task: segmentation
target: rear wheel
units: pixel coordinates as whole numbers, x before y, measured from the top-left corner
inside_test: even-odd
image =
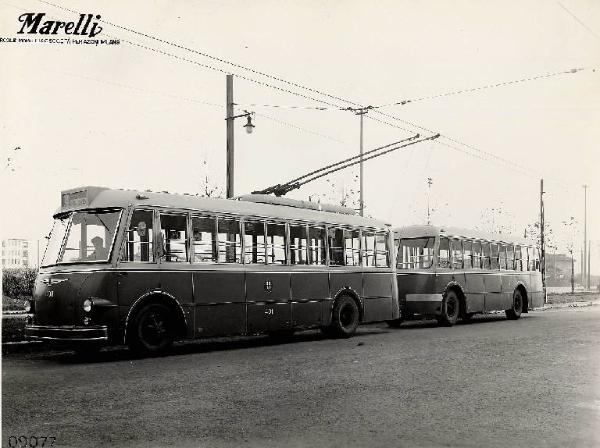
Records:
[[[515,320],[520,318],[522,312],[523,304],[523,298],[520,290],[516,289],[513,294],[513,305],[511,309],[505,310],[506,315],[508,319]]]
[[[458,318],[460,307],[460,303],[457,295],[454,290],[448,290],[443,299],[441,307],[441,313],[437,319],[439,324],[447,326],[453,326],[456,322]]]
[[[359,309],[354,299],[347,295],[342,295],[336,302],[333,309],[332,322],[330,328],[333,335],[340,337],[351,337],[355,332],[359,323]]]
[[[171,311],[166,305],[154,303],[145,306],[137,313],[131,325],[128,345],[134,351],[140,353],[158,353],[164,351],[171,346],[174,338],[174,319]]]

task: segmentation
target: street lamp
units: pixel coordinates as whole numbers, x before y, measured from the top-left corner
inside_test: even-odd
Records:
[[[252,124],[252,119],[251,114],[253,114],[246,111],[245,110],[247,118],[247,122],[244,126],[248,135],[252,133],[254,128],[255,128],[255,125]]]

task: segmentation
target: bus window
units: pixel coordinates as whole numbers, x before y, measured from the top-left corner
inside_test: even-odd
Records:
[[[356,266],[360,265],[360,260],[359,255],[360,251],[359,240],[359,230],[344,230],[344,236],[345,258],[345,265],[350,266]]]
[[[484,241],[480,244],[482,244],[482,268],[485,269],[491,269],[491,245],[488,241]]]
[[[454,269],[459,269],[463,268],[463,258],[462,245],[462,241],[455,239],[451,241],[452,255],[452,264]]]
[[[375,249],[376,267],[390,267],[390,262],[389,251],[387,248],[387,240],[388,236],[384,233],[377,233],[375,237]],[[429,250],[431,259],[432,259],[433,247],[433,240],[431,243],[431,247]]]
[[[254,263],[263,264],[265,263],[265,237],[264,222],[260,221],[245,221],[244,226],[244,251],[245,253],[244,260],[246,264]]]
[[[328,231],[329,255],[329,262],[330,266],[343,266],[344,262],[343,229],[329,228]]]
[[[499,269],[499,248],[497,243],[491,243],[491,269]]]
[[[217,258],[219,263],[241,263],[241,248],[240,223],[238,219],[228,218],[220,218],[219,216],[217,224],[217,248],[218,256]]]
[[[309,227],[308,234],[309,232],[309,260],[310,264],[315,265],[326,265],[326,250],[325,229],[317,227]]]
[[[509,270],[513,270],[515,269],[515,265],[514,260],[515,262],[514,245],[510,244],[506,246],[507,250],[507,269]]]
[[[194,250],[194,262],[201,263],[205,263],[216,262],[216,249],[215,226],[215,219],[207,217],[193,217],[192,220],[193,242]]]
[[[438,252],[438,263],[439,267],[446,268],[450,268],[450,242],[448,238],[444,237],[440,237],[440,242]]]
[[[507,248],[505,244],[500,244],[499,247],[499,266],[501,270],[506,270],[507,268],[507,252],[506,250]]]
[[[482,267],[482,245],[480,241],[475,241],[473,242],[472,253],[472,267],[476,269],[481,269]]]
[[[473,245],[472,241],[463,241],[463,247],[464,267],[465,269],[469,269],[473,267],[472,250]]]
[[[400,269],[414,269],[427,268],[431,267],[433,255],[434,238],[412,238],[408,239],[401,239],[398,252],[397,267]]]
[[[153,212],[146,210],[134,210],[127,233],[127,242],[125,246],[125,253],[123,257],[123,261],[129,261],[154,262],[153,239]]]
[[[529,256],[528,251],[529,253],[529,248],[527,247],[522,247],[523,266],[523,270],[525,271],[529,271],[530,270],[529,265]]]
[[[111,212],[74,212],[71,217],[71,222],[62,255],[59,261],[61,263],[66,263],[92,261],[108,261],[110,251],[116,226],[120,215],[120,211],[115,211]]]
[[[164,250],[164,260],[167,262],[184,262],[188,261],[187,250],[187,215],[181,214],[160,214],[161,232]]]
[[[521,246],[516,245],[514,249],[514,256],[515,260],[514,267],[515,265],[515,270],[519,271],[523,271],[522,254]]]
[[[363,265],[372,267],[376,265],[375,260],[375,236],[372,232],[364,231],[362,233],[362,240],[361,244],[362,256]]]
[[[534,257],[534,269],[532,270],[539,271],[540,271],[540,259],[538,249],[534,247],[533,249]]]
[[[290,224],[290,252],[291,264],[308,264],[308,255],[307,248],[308,246],[307,229],[305,225],[298,225]]]
[[[266,245],[267,257],[266,259],[268,264],[287,264],[286,249],[285,226],[284,224],[267,223],[267,230]]]

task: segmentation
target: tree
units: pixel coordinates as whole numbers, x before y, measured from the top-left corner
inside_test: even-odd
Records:
[[[203,170],[200,184],[201,196],[210,197],[223,198],[223,189],[219,186],[210,180],[210,174],[207,160],[205,158],[202,163],[203,167]]]

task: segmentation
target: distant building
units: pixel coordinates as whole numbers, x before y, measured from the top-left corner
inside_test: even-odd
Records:
[[[31,262],[33,245],[30,241],[23,239],[6,239],[2,241],[2,269],[13,268],[31,267],[35,265]]]

